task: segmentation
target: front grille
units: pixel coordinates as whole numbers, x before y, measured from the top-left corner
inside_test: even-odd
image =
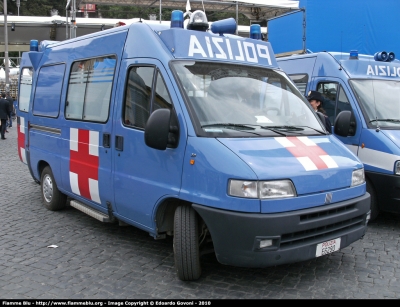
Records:
[[[351,211],[355,209],[355,204],[350,205],[332,209],[323,211],[319,211],[314,213],[301,215],[300,217],[300,221],[305,221],[327,216],[334,215],[344,212]]]
[[[281,242],[280,247],[283,248],[298,244],[302,244],[307,242],[325,238],[329,239],[334,237],[339,234],[352,229],[356,229],[364,225],[363,215],[358,217],[353,218],[343,221],[315,228],[297,232],[286,234],[281,235]]]

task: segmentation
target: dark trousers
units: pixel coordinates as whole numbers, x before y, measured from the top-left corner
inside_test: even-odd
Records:
[[[6,124],[7,120],[5,119],[1,119],[1,138],[3,139],[5,138]]]
[[[9,119],[8,120],[8,126],[11,127],[12,127],[12,111],[10,111],[8,115]]]

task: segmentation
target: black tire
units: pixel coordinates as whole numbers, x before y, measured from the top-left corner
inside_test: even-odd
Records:
[[[371,209],[371,214],[370,221],[374,221],[377,217],[378,216],[380,211],[378,207],[377,198],[375,190],[371,182],[367,178],[366,183],[366,187],[367,191],[370,195],[371,202],[370,211]]]
[[[174,237],[173,239],[175,266],[177,272],[178,278],[184,281],[189,281],[198,279],[201,274],[199,247],[199,238],[198,219],[196,213],[192,207],[186,206],[178,206],[175,212],[174,221]]]
[[[66,204],[66,195],[60,192],[57,187],[53,174],[50,167],[46,166],[43,170],[41,176],[41,193],[44,205],[47,209],[53,211],[57,211],[65,208]]]

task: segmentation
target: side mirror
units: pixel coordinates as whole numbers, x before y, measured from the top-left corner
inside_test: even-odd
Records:
[[[168,147],[176,147],[178,144],[179,134],[179,130],[178,125],[170,125],[176,121],[174,114],[171,110],[167,109],[158,109],[153,112],[150,116],[145,126],[145,130],[144,137],[146,145],[152,148],[160,150],[164,150]]]
[[[152,148],[160,150],[165,150],[167,147],[170,122],[170,115],[171,113],[169,109],[158,109],[151,114],[145,126],[145,131],[144,136],[146,145]]]
[[[341,111],[336,118],[334,126],[334,133],[340,136],[345,137],[350,136],[354,136],[356,131],[356,123],[354,115],[351,111]]]

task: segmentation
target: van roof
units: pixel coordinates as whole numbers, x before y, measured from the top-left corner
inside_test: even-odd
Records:
[[[126,31],[127,33],[124,56],[135,57],[139,56],[144,57],[153,57],[158,58],[156,51],[161,56],[162,51],[167,56],[171,58],[235,62],[239,64],[258,65],[273,67],[278,67],[272,48],[269,42],[227,34],[221,35],[215,34],[210,31],[205,32],[190,30],[179,28],[171,28],[164,24],[149,24],[137,22],[132,24],[118,27],[94,33],[63,41],[45,41],[41,42],[39,51],[65,46],[71,46],[71,44],[82,44],[83,40],[102,38]],[[143,52],[133,52],[131,47],[127,51],[127,45],[131,46],[140,46],[140,49],[148,49],[147,53]],[[163,45],[163,48],[153,48],[158,45]],[[138,45],[137,41],[142,42]]]
[[[317,58],[317,61],[322,61],[324,66],[331,65],[337,65],[347,73],[350,78],[357,78],[396,79],[400,80],[400,61],[396,59],[390,62],[376,61],[372,55],[358,54],[357,58],[351,59],[350,57],[350,53],[346,52],[317,52],[319,53],[314,53],[282,57],[277,59],[278,62],[309,58]]]

